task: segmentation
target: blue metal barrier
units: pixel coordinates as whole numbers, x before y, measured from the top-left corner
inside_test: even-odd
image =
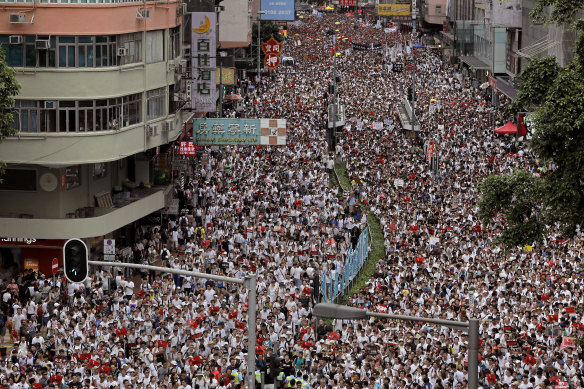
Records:
[[[345,257],[344,265],[342,271],[342,276],[339,280],[339,268],[332,274],[321,273],[321,302],[332,302],[338,295],[343,296],[348,290],[352,282],[361,270],[367,258],[369,249],[369,231],[367,227],[359,237],[358,242],[355,248],[350,248]]]

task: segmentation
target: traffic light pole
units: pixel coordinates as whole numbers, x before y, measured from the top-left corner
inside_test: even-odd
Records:
[[[256,274],[247,275],[244,279],[216,275],[178,269],[140,264],[112,262],[96,261],[88,261],[88,264],[96,266],[126,267],[181,275],[199,278],[238,284],[244,286],[248,291],[248,313],[247,318],[248,340],[248,351],[247,374],[248,389],[253,389],[255,386],[255,363],[256,355],[255,351],[256,335],[257,298],[256,291]]]

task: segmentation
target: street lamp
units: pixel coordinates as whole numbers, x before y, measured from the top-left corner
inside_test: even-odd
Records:
[[[261,68],[260,70],[261,64],[260,60],[261,48],[261,15],[266,14],[266,11],[259,10],[257,13],[258,15],[257,19],[258,27],[257,48],[257,65],[258,69],[257,74],[258,79],[257,77],[258,85],[261,78]]]
[[[314,306],[312,314],[316,317],[346,320],[362,320],[371,317],[377,317],[402,321],[419,322],[424,322],[443,326],[462,331],[468,332],[469,339],[468,362],[468,389],[477,389],[478,385],[478,357],[479,323],[477,319],[470,319],[466,322],[430,318],[388,314],[369,311],[362,309],[330,303],[319,303]]]

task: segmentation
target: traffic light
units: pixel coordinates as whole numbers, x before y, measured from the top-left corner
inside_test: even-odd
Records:
[[[84,242],[78,239],[70,239],[65,244],[63,248],[64,269],[66,278],[71,282],[82,282],[87,278],[88,272],[88,251]]]

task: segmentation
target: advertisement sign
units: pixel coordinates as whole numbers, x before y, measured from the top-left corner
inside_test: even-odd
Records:
[[[269,69],[272,70],[276,69],[280,64],[280,55],[282,51],[283,46],[283,42],[277,42],[272,35],[267,42],[263,42],[261,45],[262,50],[265,54],[264,61],[265,66]]]
[[[228,85],[235,85],[235,70],[236,69],[232,68],[222,67],[224,68],[218,68],[216,71],[216,85],[221,85],[219,84]]]
[[[193,119],[193,144],[199,145],[286,145],[286,119],[249,119],[227,118],[201,118],[199,119]]]
[[[352,6],[356,7],[358,4],[357,0],[339,0],[339,6]]]
[[[294,0],[261,0],[261,8],[265,13],[261,15],[261,20],[281,20],[292,21],[294,20],[295,12]]]
[[[493,77],[489,76],[488,79],[489,86],[494,90],[497,90],[497,80]]]
[[[263,52],[267,55],[272,54],[278,55],[281,53],[283,46],[283,42],[279,42],[273,38],[273,34],[267,42],[265,42],[261,43],[261,47]]]
[[[280,56],[275,54],[269,54],[265,56],[264,61],[265,66],[269,69],[272,70],[276,69],[280,64]]]
[[[182,141],[180,142],[179,153],[181,155],[194,155],[196,154],[196,150],[194,145],[192,141]]]
[[[410,10],[411,4],[378,4],[377,11],[377,15],[388,16],[410,16]]]
[[[216,33],[215,29],[216,23],[216,14],[213,12],[195,12],[191,14],[192,26],[191,31],[192,37],[192,45],[191,49],[192,57],[192,75],[193,79],[191,87],[191,108],[196,112],[215,112],[218,95],[216,84]]]

